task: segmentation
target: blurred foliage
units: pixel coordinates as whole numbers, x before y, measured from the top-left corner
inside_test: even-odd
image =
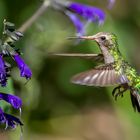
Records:
[[[93,140],[127,140],[138,139],[140,136],[139,132],[140,126],[140,115],[134,112],[130,102],[129,94],[127,93],[116,102],[112,98],[111,92],[113,88],[104,88],[90,87],[74,85],[69,82],[71,77],[75,74],[92,68],[98,64],[85,60],[62,57],[50,57],[48,54],[52,52],[73,52],[94,53],[99,51],[99,50],[95,42],[89,41],[83,41],[78,44],[75,41],[66,39],[67,37],[75,35],[75,30],[73,25],[67,17],[61,13],[50,8],[48,8],[46,12],[26,31],[24,38],[16,46],[22,49],[24,59],[33,71],[33,77],[26,85],[24,80],[20,78],[18,69],[15,67],[12,72],[12,76],[13,80],[5,90],[7,92],[14,93],[22,98],[24,103],[22,116],[24,121],[24,135],[25,139],[44,140],[48,139],[51,140],[63,139],[76,140],[86,139]],[[94,34],[100,31],[114,32],[118,37],[121,51],[126,59],[140,72],[140,66],[139,62],[140,58],[139,54],[140,50],[139,46],[140,42],[139,35],[140,37],[140,1],[136,0],[135,1],[127,0],[117,0],[112,10],[107,9],[107,1],[99,0],[75,0],[75,1],[100,7],[106,11],[106,20],[104,25],[100,27],[92,23],[87,30],[88,34]],[[34,0],[13,0],[15,1],[7,0],[0,0],[0,29],[2,29],[2,23],[4,18],[20,27],[37,9],[41,5],[42,1]],[[13,131],[9,133],[11,138],[15,140],[19,138],[19,128],[17,132]],[[7,132],[0,134],[1,139],[7,139]]]

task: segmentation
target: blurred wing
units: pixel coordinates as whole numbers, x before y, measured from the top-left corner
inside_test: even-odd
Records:
[[[100,87],[116,85],[117,84],[121,84],[128,83],[128,80],[126,76],[124,75],[118,74],[113,67],[113,65],[112,64],[109,64],[101,66],[95,68],[95,69],[84,72],[81,73],[76,75],[71,79],[72,83],[81,85],[94,86],[100,86]]]
[[[103,54],[89,54],[75,53],[55,53],[53,54],[53,53],[49,55],[60,56],[73,57],[77,57],[85,59],[94,60],[94,61],[103,62],[104,61]]]

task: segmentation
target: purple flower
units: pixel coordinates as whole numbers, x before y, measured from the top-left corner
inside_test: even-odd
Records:
[[[7,127],[16,128],[17,125],[20,124],[18,125],[23,125],[19,118],[17,118],[9,114],[3,112],[3,111],[0,107],[0,123],[4,124],[5,122],[6,126],[7,129]],[[20,109],[22,105],[22,100],[18,97],[17,96],[3,93],[0,93],[0,100],[4,100],[9,103],[16,109]]]
[[[12,115],[5,113],[4,114],[5,119],[6,127],[16,128],[17,124],[18,125],[22,126],[23,124],[20,120],[20,119]]]
[[[0,107],[0,123],[4,124],[5,122],[6,126],[7,129],[7,127],[16,128],[17,124],[18,125],[22,126],[23,124],[20,120],[20,119],[13,116],[9,114],[3,112],[3,111]]]
[[[6,86],[7,81],[7,77],[5,64],[3,60],[3,58],[1,54],[0,55],[0,82],[1,86]]]
[[[0,100],[4,100],[9,103],[14,107],[12,108],[19,109],[20,109],[22,105],[22,100],[17,96],[3,93],[0,93]]]
[[[76,15],[68,11],[67,10],[66,14],[71,20],[75,26],[77,30],[78,36],[84,35],[85,33],[85,29],[84,25],[79,19]]]
[[[74,2],[69,2],[68,6],[67,7],[69,10],[77,14],[78,14],[87,20],[90,21],[95,22],[99,22],[97,23],[102,24],[104,22],[105,18],[105,13],[100,9],[95,7],[82,4]]]
[[[87,23],[95,22],[99,24],[103,24],[105,19],[105,13],[99,8],[98,8],[91,6],[75,2],[65,1],[52,0],[51,3],[51,5],[54,9],[62,11],[68,16],[75,26],[77,31],[78,35],[82,35],[85,34],[85,29],[87,24],[84,24]],[[83,23],[79,18],[79,17],[77,16],[80,16],[87,22]]]
[[[24,61],[19,55],[20,54],[16,54],[12,56],[14,57],[14,59],[17,64],[18,67],[20,71],[20,75],[21,77],[25,77],[26,79],[30,79],[32,75],[32,73],[30,69]]]

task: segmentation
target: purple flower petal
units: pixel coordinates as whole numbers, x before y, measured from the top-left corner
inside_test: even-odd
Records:
[[[77,30],[78,34],[78,35],[82,35],[85,34],[87,25],[89,25],[89,23],[94,22],[98,22],[99,24],[100,25],[104,23],[105,17],[105,13],[99,8],[98,8],[91,6],[75,2],[56,0],[49,1],[51,2],[51,5],[54,9],[59,10],[63,12],[67,15],[68,15],[71,20],[75,26]],[[87,24],[86,25],[79,20],[78,15],[85,19]],[[76,15],[77,13],[77,16]]]
[[[1,86],[6,86],[7,80],[7,76],[5,67],[5,63],[4,63],[2,55],[0,55],[0,82]]]
[[[99,22],[97,23],[102,24],[104,22],[105,18],[105,14],[101,9],[94,7],[78,3],[74,2],[69,2],[67,6],[67,8],[73,12],[78,14],[84,18],[90,21],[95,22]]]
[[[20,109],[22,105],[22,100],[17,96],[3,93],[0,93],[0,100],[4,100],[9,103],[16,109]]]
[[[3,111],[0,107],[0,123],[4,124],[5,122],[6,126],[7,129],[7,127],[16,128],[17,124],[18,125],[22,126],[23,124],[20,120],[20,119],[9,114],[3,112]]]
[[[0,108],[0,123],[2,123],[2,124],[6,122],[3,110]]]
[[[78,36],[84,35],[85,34],[85,30],[84,25],[75,14],[72,13],[67,11],[66,14],[71,20],[75,26],[78,34]]]
[[[4,113],[4,116],[6,121],[5,122],[7,127],[16,128],[17,124],[18,125],[22,126],[23,124],[20,120],[20,119],[16,117],[6,113]]]
[[[30,79],[32,75],[32,73],[30,69],[20,56],[18,54],[14,54],[16,55],[13,55],[15,62],[16,60],[17,65],[20,70],[20,75],[21,77],[25,77],[26,79]]]

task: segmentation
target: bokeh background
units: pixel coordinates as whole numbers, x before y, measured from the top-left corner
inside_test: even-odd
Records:
[[[59,53],[65,52],[70,53],[75,52],[90,53],[100,52],[95,42],[89,41],[83,41],[78,44],[73,40],[68,40],[65,38],[75,35],[75,29],[69,18],[62,13],[49,8],[48,8],[44,14],[25,32],[24,37],[15,45],[23,51],[23,57],[28,65],[30,66],[33,72],[33,78],[25,85],[26,81],[19,77],[19,71],[15,66],[12,71],[12,78],[9,82],[7,88],[0,88],[1,91],[15,94],[21,97],[24,104],[22,110],[22,118],[24,125],[23,138],[26,140],[93,140],[137,140],[140,136],[140,114],[134,112],[130,101],[129,92],[125,93],[124,98],[119,98],[116,103],[111,94],[113,87],[108,88],[90,87],[75,85],[70,82],[70,78],[75,74],[92,68],[98,64],[96,63],[78,58],[58,57],[53,57],[47,54],[54,52]],[[121,53],[122,51],[124,57],[140,72],[140,38],[140,0],[117,0],[114,6],[111,10],[107,9],[108,0],[74,0],[77,2],[88,4],[102,8],[106,13],[106,20],[103,26],[98,27],[95,23],[90,25],[87,30],[87,34],[91,35],[101,31],[111,32],[115,33],[118,37]],[[9,21],[15,23],[17,27],[20,27],[26,20],[32,16],[42,3],[40,0],[0,0],[0,26],[1,34],[3,26],[2,23],[5,18]],[[5,131],[1,129],[0,139],[5,140],[18,140],[20,136],[20,129],[18,126],[17,129],[12,131]],[[4,107],[4,103],[1,100],[0,105]],[[11,111],[14,113],[18,113],[18,112]]]

